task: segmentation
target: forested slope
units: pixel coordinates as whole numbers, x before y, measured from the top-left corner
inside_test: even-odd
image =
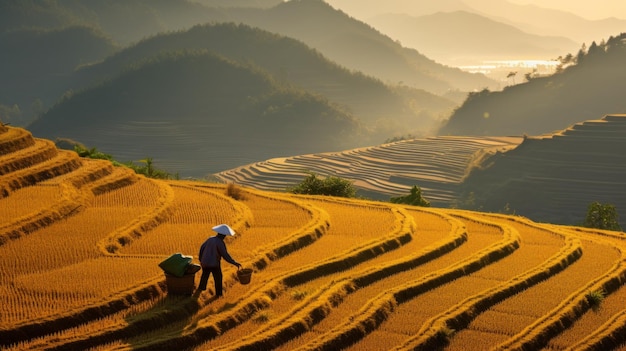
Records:
[[[626,113],[626,100],[623,93],[626,88],[626,32],[609,38],[606,42],[593,43],[583,49],[577,54],[564,56],[562,69],[554,75],[532,78],[528,82],[508,87],[498,93],[485,90],[470,94],[468,98],[452,115],[439,131],[439,135],[538,135],[562,129],[568,125],[581,122],[592,116],[601,116],[613,113]]]
[[[262,159],[279,156],[288,150],[297,154],[347,147],[356,142],[362,126],[353,117],[322,98],[300,90],[287,88],[278,84],[266,73],[252,66],[234,62],[205,52],[179,52],[157,56],[127,71],[120,76],[90,89],[79,92],[61,102],[28,127],[37,136],[53,139],[60,137],[72,139],[89,147],[96,147],[122,161],[138,161],[150,156],[161,167],[172,173],[178,172],[182,177],[202,177],[207,174]]]

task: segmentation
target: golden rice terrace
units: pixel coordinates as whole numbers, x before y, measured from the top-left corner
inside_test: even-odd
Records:
[[[406,140],[380,145],[343,151],[292,156],[272,159],[238,167],[217,173],[216,177],[225,182],[231,182],[262,190],[281,191],[298,183],[310,172],[323,175],[333,175],[352,180],[359,193],[371,199],[387,200],[393,196],[406,195],[414,185],[420,185],[434,206],[447,207],[457,198],[458,187],[476,161],[476,155],[509,150],[519,145],[524,138],[518,137],[488,137],[438,136]]]
[[[104,161],[81,159],[73,152],[57,149],[52,142],[34,138],[26,130],[0,126],[0,349],[8,350],[472,350],[626,350],[626,236],[622,233],[536,223],[521,217],[455,210],[418,208],[381,202],[295,195],[243,188],[239,199],[227,196],[226,185],[193,182],[152,180]],[[196,297],[168,294],[165,276],[157,264],[175,252],[196,256],[199,245],[211,234],[211,226],[227,222],[239,233],[227,243],[232,256],[254,271],[250,285],[239,284],[234,267],[225,264],[225,297],[214,299],[210,290]]]

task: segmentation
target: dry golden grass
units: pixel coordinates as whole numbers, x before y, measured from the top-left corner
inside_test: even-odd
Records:
[[[395,335],[393,339],[398,339],[397,333],[408,336],[417,333],[424,322],[431,316],[442,311],[452,303],[462,300],[462,296],[479,291],[494,283],[488,280],[472,278],[470,274],[462,277],[454,273],[465,270],[472,271],[470,267],[476,264],[492,264],[492,259],[487,259],[484,253],[491,252],[499,247],[506,247],[515,242],[516,236],[510,229],[487,222],[480,222],[472,219],[465,222],[469,241],[457,249],[430,263],[420,267],[421,271],[416,272],[413,277],[400,277],[404,283],[396,282],[392,291],[382,293],[378,296],[372,296],[368,305],[374,306],[387,295],[392,294],[394,304],[398,304],[393,311],[374,333],[370,333],[357,343],[348,348],[357,350],[371,348],[385,347],[387,350],[395,345],[389,344],[379,344],[380,340],[384,340],[387,334]],[[446,280],[439,277],[450,277]]]
[[[35,140],[32,136],[32,134],[25,129],[21,128],[14,128],[2,126],[2,128],[0,131],[0,155],[9,155],[15,152],[18,152],[35,144]]]
[[[95,197],[91,204],[77,214],[56,222],[29,235],[0,247],[0,264],[2,275],[2,286],[6,293],[1,295],[2,304],[16,307],[3,315],[1,327],[5,328],[52,315],[83,306],[93,301],[104,298],[112,292],[129,286],[128,281],[137,281],[138,275],[144,280],[157,272],[153,269],[131,270],[133,263],[116,260],[102,261],[102,254],[98,249],[99,240],[135,221],[150,212],[158,193],[158,189],[153,182],[146,180],[112,193],[108,196]],[[110,273],[105,281],[99,279],[104,268]],[[131,200],[136,195],[140,194],[140,199]],[[155,259],[149,259],[150,265],[154,265]],[[111,279],[119,281],[109,286]],[[127,196],[119,194],[128,190]],[[79,279],[72,278],[80,272]],[[9,301],[21,301],[17,305]]]
[[[583,254],[576,262],[560,273],[500,303],[483,313],[470,324],[469,329],[492,333],[500,336],[498,343],[491,345],[491,347],[515,347],[520,343],[525,342],[525,338],[533,336],[532,332],[540,333],[542,323],[552,323],[559,315],[567,302],[579,294],[581,289],[586,289],[586,283],[591,282],[607,272],[620,256],[608,246],[583,241]],[[535,342],[530,339],[526,342]]]
[[[51,158],[55,157],[58,153],[58,152],[53,142],[46,140],[37,139],[32,146],[13,152],[4,155],[0,154],[0,175],[4,175],[13,172],[18,171],[24,168],[28,168],[35,164],[46,161]]]
[[[310,307],[316,308],[306,303],[310,299],[323,294],[325,289],[318,289],[330,280],[342,280],[345,275],[342,270],[325,272],[323,277],[299,284],[295,287],[289,287],[271,302],[271,306],[262,312],[260,320],[255,318],[243,324],[232,332],[226,333],[219,343],[210,342],[199,347],[199,349],[206,348],[213,348],[223,345],[223,340],[231,340],[225,335],[242,335],[242,329],[247,331],[243,334],[248,336],[245,340],[231,339],[234,343],[233,347],[241,347],[245,344],[256,343],[264,339],[266,334],[287,333],[294,329],[301,323],[295,315],[307,316]],[[354,230],[353,224],[355,220],[354,215],[362,211],[349,211],[350,207],[345,201],[343,206],[326,206],[332,200],[324,199],[324,204],[330,216],[331,223],[336,224],[329,229],[328,233],[311,247],[326,256],[321,256],[319,266],[323,266],[332,260],[342,260],[342,253],[338,253],[336,259],[331,256],[335,251],[331,248],[325,247],[324,238],[346,235],[348,230]],[[391,221],[386,227],[378,227],[366,221],[362,225],[369,224],[369,229],[382,232],[388,230],[387,235],[392,237],[404,226],[399,222],[394,222],[402,219],[388,210],[385,205],[378,209],[374,209],[373,216],[380,215],[389,217]],[[323,309],[324,298],[320,297],[315,301],[321,306],[317,307]],[[345,256],[353,256],[352,252],[346,251]],[[311,266],[319,265],[315,261],[311,261]],[[351,264],[347,260],[343,266],[347,267]],[[270,268],[268,274],[277,270]],[[306,264],[302,269],[309,269]],[[304,304],[301,309],[296,306]],[[388,221],[380,221],[383,225]],[[251,330],[255,330],[255,334],[251,334]],[[369,265],[369,260],[363,265]]]
[[[440,342],[442,331],[463,329],[455,333],[453,338],[449,340],[448,349],[480,348],[482,344],[477,344],[470,347],[464,334],[476,334],[475,330],[467,327],[476,316],[500,301],[511,296],[549,276],[549,272],[556,269],[562,269],[577,259],[580,254],[580,248],[579,241],[571,238],[563,242],[555,242],[552,247],[545,245],[523,245],[511,255],[477,272],[474,276],[497,282],[493,286],[474,295],[469,297],[427,321],[419,332],[405,342],[400,349],[426,349]],[[554,236],[549,232],[536,227],[526,221],[516,220],[508,222],[532,242],[533,237],[537,239],[541,236]],[[499,319],[491,319],[484,322],[495,324],[499,323]],[[481,329],[478,333],[485,334]],[[551,241],[546,240],[546,245]],[[560,246],[555,244],[565,244]]]
[[[201,188],[196,188],[175,183],[171,183],[174,197],[171,207],[172,211],[171,215],[156,227],[131,244],[119,250],[119,254],[130,255],[151,255],[167,257],[173,253],[178,252],[196,257],[200,244],[210,236],[215,235],[211,229],[215,224],[228,223],[240,234],[235,237],[237,243],[244,232],[245,226],[252,218],[249,210],[235,203],[232,199],[220,194],[220,191]]]
[[[590,306],[585,303],[581,306],[574,309],[583,314],[572,325],[548,342],[547,349],[608,349],[616,334],[623,334],[624,325],[617,322],[624,313],[624,303],[626,296],[626,286],[618,284],[626,279],[626,237],[611,232],[582,228],[569,228],[559,227],[559,230],[599,243],[604,243],[607,247],[611,247],[620,251],[621,257],[610,272],[599,278],[595,286],[590,286],[588,292],[597,291],[601,292],[606,296],[599,304]]]
[[[63,187],[59,185],[52,185],[48,186],[38,186],[28,187],[15,192],[10,197],[0,200],[0,223],[4,226],[13,222],[17,221],[17,219],[43,210],[48,208],[63,196]]]
[[[4,175],[0,179],[0,195],[9,193],[28,186],[35,185],[36,183],[44,181],[53,177],[69,173],[81,167],[82,163],[76,153],[62,150],[58,150],[54,157],[49,158],[45,161],[34,164],[29,167],[23,168]]]
[[[0,209],[0,347],[9,350],[71,349],[116,350],[191,349],[233,350],[436,349],[447,345],[447,350],[522,349],[624,349],[626,320],[623,303],[626,292],[625,234],[537,223],[519,217],[452,210],[419,208],[369,201],[272,193],[235,186],[182,181],[158,181],[146,179],[102,161],[79,160],[67,152],[45,157],[47,144],[16,128],[0,128],[0,168],[8,171],[0,176],[3,192]],[[168,295],[159,262],[174,251],[196,256],[199,245],[211,234],[211,225],[229,222],[239,233],[228,241],[229,250],[236,259],[255,270],[250,285],[237,284],[234,267],[225,264],[225,298],[213,300],[210,291],[196,298]],[[608,293],[597,309],[586,298],[590,290]],[[368,163],[378,162],[381,150],[371,149],[361,156]],[[393,164],[402,165],[400,148]],[[14,170],[22,160],[27,166]]]
[[[277,201],[281,204],[283,212],[273,212],[274,220],[279,220],[284,213],[293,213],[294,215],[291,221],[291,227],[284,225],[280,229],[274,228],[274,230],[284,231],[281,239],[277,245],[282,245],[280,241],[290,237],[298,238],[301,235],[289,235],[289,231],[296,231],[300,230],[307,231],[312,229],[317,231],[320,224],[325,228],[325,219],[318,214],[315,210],[309,207],[301,208],[296,202],[276,199],[265,196],[258,196],[254,195],[258,198],[252,203],[253,209],[259,208],[263,209],[271,205],[275,205]],[[213,204],[217,198],[227,202],[231,201],[219,195],[224,191],[222,187],[200,185],[199,193],[204,195],[198,197],[198,192],[192,191],[194,203],[200,204],[204,203]],[[129,324],[126,320],[119,320],[115,323],[111,323],[109,328],[101,333],[93,333],[92,337],[102,337],[102,333],[107,334],[111,333],[124,335],[130,330],[137,328],[135,321]],[[229,267],[225,267],[226,274],[225,279],[226,290],[229,295],[239,296],[245,294],[245,290],[239,285],[234,285],[230,273],[232,271]],[[196,306],[188,304],[190,301],[184,301],[180,303],[178,308],[184,309],[191,308],[197,310],[196,319],[201,320],[202,316],[214,314],[215,306],[206,306],[206,312]],[[253,239],[258,237],[255,233],[256,226],[254,226],[240,235],[240,241],[231,242],[229,247],[235,247],[244,242],[246,237]],[[175,211],[172,219],[172,225],[178,224],[183,228],[190,225],[195,225],[194,223],[180,222],[180,218],[176,218]],[[174,329],[173,333],[180,335],[182,327],[175,323],[170,323],[169,326]],[[149,233],[127,247],[129,248],[140,243],[143,239],[148,237],[153,233]],[[185,190],[179,194],[187,194],[185,191],[192,190],[183,186],[175,185],[174,188]],[[234,256],[238,259],[245,263],[246,257],[244,256],[240,257]],[[202,237],[202,240],[196,243],[198,246],[207,237]],[[79,343],[83,341],[72,341],[68,340],[68,342]],[[139,318],[137,323],[141,323],[142,318]],[[252,197],[246,195],[246,198],[252,199]],[[254,286],[256,280],[249,286]],[[227,312],[225,318],[230,318]],[[202,211],[195,211],[198,215]],[[170,305],[170,309],[177,307]],[[163,331],[162,334],[167,334],[167,331]],[[149,313],[144,311],[139,317],[143,314]],[[228,301],[223,303],[228,306]],[[254,295],[250,299],[255,300]],[[206,301],[204,297],[200,300]],[[249,211],[248,206],[244,207]],[[268,253],[261,253],[265,256]],[[297,222],[297,218],[302,219]],[[267,250],[272,251],[271,247]],[[235,204],[236,207],[241,204]],[[268,244],[266,240],[264,244]]]

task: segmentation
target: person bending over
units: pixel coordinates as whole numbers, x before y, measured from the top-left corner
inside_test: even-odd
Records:
[[[221,297],[223,293],[222,281],[221,258],[240,269],[241,265],[230,256],[223,239],[227,236],[234,236],[235,232],[232,228],[225,224],[221,224],[212,228],[217,234],[209,238],[201,245],[198,256],[202,267],[202,273],[198,288],[199,292],[206,290],[206,286],[210,275],[213,274],[213,278],[215,287],[215,297]]]

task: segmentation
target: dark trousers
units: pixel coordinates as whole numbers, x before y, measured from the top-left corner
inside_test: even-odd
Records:
[[[220,265],[217,267],[202,267],[202,273],[198,288],[200,290],[206,290],[206,286],[210,275],[213,274],[214,283],[215,287],[215,296],[222,296],[222,281],[223,277]]]

